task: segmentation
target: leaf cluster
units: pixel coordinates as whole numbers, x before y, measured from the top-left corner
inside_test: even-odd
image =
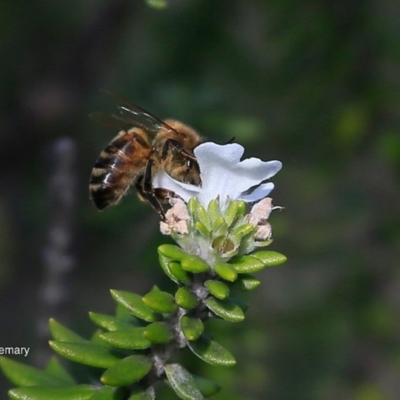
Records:
[[[50,320],[50,330],[53,338],[50,342],[51,348],[59,355],[71,361],[89,366],[99,377],[99,383],[88,385],[78,384],[76,380],[56,359],[52,359],[43,371],[2,357],[0,364],[7,377],[18,387],[9,391],[9,399],[40,400],[55,398],[65,400],[112,400],[156,399],[156,387],[164,382],[169,385],[181,399],[198,400],[215,394],[221,388],[217,383],[191,374],[176,360],[182,349],[188,349],[202,361],[215,366],[233,366],[236,362],[232,354],[220,344],[205,329],[204,322],[210,318],[218,318],[231,322],[244,321],[246,306],[234,293],[252,290],[259,286],[260,281],[250,274],[269,266],[277,265],[285,261],[285,257],[272,251],[258,251],[251,255],[244,255],[232,258],[229,262],[217,264],[211,267],[199,257],[185,252],[177,246],[164,244],[158,248],[159,258],[162,269],[178,286],[174,295],[161,290],[156,285],[144,296],[125,291],[112,290],[111,295],[117,305],[115,315],[107,315],[93,312],[89,314],[91,319],[99,328],[89,340],[82,337],[54,320]]]

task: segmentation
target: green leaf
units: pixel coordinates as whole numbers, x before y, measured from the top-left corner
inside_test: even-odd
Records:
[[[169,265],[171,273],[172,273],[175,278],[176,276],[177,281],[176,283],[190,284],[191,280],[187,272],[182,269],[181,264],[180,262],[171,262]]]
[[[208,280],[205,282],[205,286],[208,290],[210,294],[219,299],[225,300],[224,299],[228,298],[230,291],[229,287],[224,283],[220,281],[216,280]]]
[[[231,234],[239,239],[241,239],[245,236],[256,231],[256,229],[252,224],[248,223],[246,224],[240,225],[233,229]]]
[[[248,255],[241,255],[243,256],[238,256],[230,260],[230,264],[235,270],[238,274],[245,273],[254,273],[263,270],[266,266],[263,261],[256,257]]]
[[[163,322],[154,322],[145,327],[144,336],[151,342],[155,344],[164,344],[170,342],[174,336],[169,323]]]
[[[216,342],[208,339],[203,336],[196,341],[192,341],[188,342],[188,346],[193,353],[201,359],[206,362],[212,365],[219,366],[234,366],[236,363],[236,361],[230,352]]]
[[[144,349],[151,347],[151,343],[144,335],[145,327],[136,327],[134,328],[124,329],[116,331],[102,333],[98,336],[107,344],[111,346],[123,349],[133,350],[137,350]]]
[[[126,390],[123,388],[118,388],[106,386],[101,388],[95,392],[91,398],[90,396],[90,400],[125,400],[126,398]]]
[[[260,284],[262,282],[256,278],[251,275],[247,274],[241,274],[238,280],[233,284],[233,288],[237,290],[244,291],[248,291],[256,289]]]
[[[144,296],[142,297],[142,301],[148,306],[157,312],[164,313],[172,313],[177,310],[177,306],[174,298],[171,294],[160,290],[157,286],[154,286],[152,290]]]
[[[194,375],[193,377],[194,377],[196,384],[203,396],[207,398],[212,396],[219,392],[221,390],[221,386],[218,384],[208,379]]]
[[[220,216],[213,221],[213,224],[211,230],[214,236],[222,236],[226,237],[227,235],[228,230],[228,226],[225,220],[222,216]]]
[[[232,201],[229,205],[224,213],[224,217],[227,224],[230,227],[235,221],[244,216],[246,209],[246,203],[243,201]]]
[[[71,330],[65,327],[54,319],[50,319],[49,322],[49,327],[53,338],[57,341],[63,342],[78,343],[86,343],[89,341],[82,337]]]
[[[197,387],[194,379],[192,375],[185,369],[181,365],[177,364],[169,364],[165,366],[165,372],[168,380],[171,386],[180,399],[187,400],[201,400],[205,398],[203,396]]]
[[[189,284],[191,280],[187,272],[182,269],[179,261],[172,261],[168,258],[161,255],[159,255],[159,262],[164,272],[170,279],[176,283],[181,284],[179,283]]]
[[[164,9],[168,6],[168,2],[165,0],[146,0],[146,3],[151,7],[157,9]]]
[[[159,315],[153,310],[149,307],[143,303],[141,296],[130,292],[124,291],[110,290],[111,294],[114,300],[119,304],[126,308],[130,312],[137,317],[148,322],[152,322],[159,319]]]
[[[7,378],[14,384],[20,386],[61,386],[70,385],[71,382],[54,374],[31,367],[4,357],[0,357],[0,366]]]
[[[93,344],[101,346],[105,346],[104,342],[105,341],[100,338],[100,335],[104,333],[104,331],[100,330],[96,330],[92,335],[90,339],[90,343]]]
[[[213,269],[218,276],[225,280],[230,282],[234,282],[237,279],[238,275],[236,271],[230,264],[225,263],[222,263],[218,264],[214,264]]]
[[[76,384],[75,380],[74,379],[70,374],[60,363],[58,359],[54,356],[52,356],[48,362],[45,368],[46,372],[55,376],[60,379],[61,379],[68,385],[72,385]]]
[[[194,255],[187,255],[186,257],[181,260],[181,266],[183,270],[194,273],[199,273],[206,272],[209,268],[208,264],[203,260],[199,257]]]
[[[179,247],[175,245],[167,244],[163,244],[158,247],[158,253],[164,257],[166,257],[170,259],[171,260],[176,260],[180,261],[185,257],[188,255]]]
[[[196,211],[196,215],[195,220],[200,222],[209,232],[211,228],[211,224],[209,215],[203,206],[198,202],[197,204]]]
[[[72,361],[95,367],[103,368],[107,368],[114,364],[114,363],[122,358],[113,351],[108,347],[90,343],[82,344],[84,343],[71,343],[55,341],[50,341],[49,344],[52,349],[58,354]]]
[[[214,221],[220,217],[221,217],[221,215],[219,197],[217,197],[217,198],[210,201],[207,208],[207,214],[208,214],[211,221]]]
[[[194,341],[198,339],[202,334],[204,330],[204,325],[201,319],[187,316],[186,315],[181,318],[180,323],[181,328],[184,335],[186,339],[190,341]]]
[[[115,316],[119,319],[127,323],[131,326],[140,326],[140,321],[134,316],[124,307],[118,304],[116,304]]]
[[[80,386],[68,387],[49,387],[33,386],[13,389],[8,392],[10,399],[17,400],[51,400],[55,399],[60,400],[87,400],[91,399],[93,394],[98,390],[94,387],[89,385],[78,385]]]
[[[180,287],[175,294],[175,300],[178,305],[182,308],[189,310],[194,308],[198,306],[199,305],[199,301],[196,295],[184,287]]]
[[[121,330],[131,328],[133,324],[123,319],[117,317],[99,313],[89,312],[89,316],[92,321],[97,325],[106,330],[111,331]],[[137,322],[136,321],[136,317],[131,316],[133,321]],[[134,326],[139,324],[135,323]]]
[[[100,379],[103,384],[111,386],[123,386],[128,385],[137,381],[141,379],[148,374],[151,369],[152,365],[152,361],[149,357],[142,355],[132,355],[120,360],[107,369],[102,375]]]
[[[210,237],[210,232],[204,224],[199,221],[196,221],[194,224],[195,229],[200,233],[203,237],[208,238]]]
[[[242,310],[239,306],[232,302],[228,300],[220,300],[213,297],[210,297],[204,300],[204,302],[209,309],[217,315],[225,320],[232,322],[240,322],[244,320],[245,316]]]
[[[133,390],[128,400],[155,400],[156,398],[155,392],[152,386],[143,391],[144,390],[140,389]]]
[[[260,260],[264,263],[264,265],[268,267],[273,266],[277,266],[285,262],[288,259],[283,254],[273,251],[259,251],[254,253],[253,252],[252,256]]]

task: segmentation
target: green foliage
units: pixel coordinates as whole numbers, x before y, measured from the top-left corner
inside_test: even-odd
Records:
[[[168,2],[165,0],[146,0],[146,3],[151,7],[157,9],[163,9],[167,7],[168,6]]]
[[[237,295],[240,291],[247,291],[256,288],[260,282],[250,274],[286,261],[284,255],[271,251],[257,251],[251,255],[239,254],[242,238],[249,235],[253,238],[247,241],[248,246],[253,247],[255,227],[247,222],[242,202],[232,202],[225,213],[221,213],[218,200],[211,202],[207,210],[196,201],[191,201],[189,209],[191,220],[188,234],[180,239],[191,246],[206,232],[209,252],[200,256],[177,246],[163,244],[158,249],[160,264],[165,273],[177,286],[174,294],[160,290],[156,285],[143,296],[125,291],[111,290],[111,295],[116,304],[115,316],[90,312],[90,318],[100,329],[88,340],[52,319],[50,323],[50,330],[53,337],[49,344],[57,354],[69,360],[93,368],[93,372],[101,370],[99,381],[95,386],[79,385],[57,361],[52,360],[44,372],[4,358],[0,365],[9,379],[20,388],[10,390],[9,395],[11,399],[40,400],[52,398],[73,400],[84,399],[155,399],[155,384],[159,381],[166,381],[180,399],[199,400],[214,394],[220,389],[219,385],[204,378],[196,377],[174,360],[180,350],[187,349],[202,361],[215,366],[233,366],[237,362],[228,350],[216,341],[211,339],[204,322],[216,318],[236,323],[244,320],[247,307]],[[215,239],[220,236],[231,237],[231,246],[227,250],[226,241],[215,246]]]

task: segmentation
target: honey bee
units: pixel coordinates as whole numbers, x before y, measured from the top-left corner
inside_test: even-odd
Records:
[[[165,189],[154,188],[152,184],[152,178],[158,170],[163,170],[173,178],[179,181],[196,185],[201,185],[199,167],[193,152],[194,148],[204,141],[202,137],[192,128],[178,121],[171,119],[162,120],[138,106],[132,104],[116,95],[112,94],[117,101],[118,113],[97,113],[91,114],[91,118],[103,124],[119,130],[119,132],[101,153],[93,168],[90,179],[89,189],[91,199],[99,210],[117,204],[132,185],[136,187],[140,200],[149,202],[163,220],[166,217],[161,203],[165,202],[174,194]]]

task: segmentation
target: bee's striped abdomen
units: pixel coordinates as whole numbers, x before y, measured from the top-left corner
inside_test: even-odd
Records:
[[[137,129],[133,129],[127,132],[122,131],[115,137],[100,155],[92,171],[89,187],[91,198],[100,211],[108,206],[116,204],[123,196],[137,177],[142,172],[151,153],[151,147],[147,140],[147,135],[142,131]]]

